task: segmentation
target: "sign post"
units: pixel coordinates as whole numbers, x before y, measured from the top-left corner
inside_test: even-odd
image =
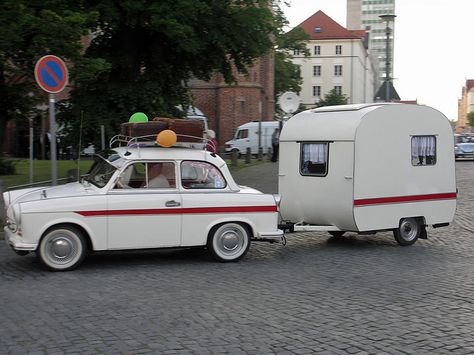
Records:
[[[61,92],[66,86],[68,82],[68,71],[64,62],[59,58],[53,55],[46,55],[39,59],[36,64],[34,73],[36,81],[43,90],[49,93],[49,108],[50,130],[50,151],[52,184],[53,186],[57,184],[57,159],[56,155],[57,151],[56,142],[56,131],[55,108],[55,94]]]

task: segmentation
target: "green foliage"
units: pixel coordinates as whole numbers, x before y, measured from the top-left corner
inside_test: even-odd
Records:
[[[319,107],[326,106],[343,105],[347,104],[348,100],[347,96],[346,96],[342,94],[338,94],[335,89],[332,89],[324,98],[320,100],[317,106]]]
[[[0,175],[11,175],[15,174],[15,162],[11,160],[7,160],[2,158],[0,158]]]
[[[27,119],[36,113],[38,103],[45,102],[45,96],[36,85],[33,74],[36,61],[42,56],[50,53],[75,61],[79,59],[82,47],[80,40],[82,35],[87,33],[87,29],[93,24],[97,17],[97,12],[86,12],[76,7],[78,2],[61,0],[29,1],[25,0],[3,0],[0,4],[0,137],[3,137],[7,120],[14,119]]]
[[[474,127],[474,112],[470,112],[467,114],[467,118],[470,126],[473,127]]]
[[[94,37],[84,56],[85,65],[93,66],[92,76],[84,76],[79,68],[75,74],[76,87],[68,104],[63,107],[63,114],[58,117],[70,132],[77,132],[82,118],[84,140],[98,140],[98,125],[105,125],[107,136],[116,133],[120,123],[127,121],[131,114],[138,111],[146,113],[149,117],[178,115],[176,105],[185,107],[191,103],[186,83],[195,78],[207,80],[216,72],[220,72],[228,83],[233,83],[236,71],[245,73],[247,67],[257,58],[270,52],[274,45],[271,39],[278,34],[280,19],[272,13],[266,0],[221,0],[217,1],[203,0],[164,0],[158,1],[136,0],[111,1],[107,0],[83,0],[84,10],[101,13],[95,25]]]

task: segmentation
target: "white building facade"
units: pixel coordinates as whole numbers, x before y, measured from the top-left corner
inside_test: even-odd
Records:
[[[365,45],[365,31],[349,31],[341,26],[321,11],[319,11],[299,25],[312,38],[307,41],[307,45],[310,55],[306,56],[302,53],[293,53],[293,63],[300,66],[303,83],[299,94],[301,103],[307,107],[313,107],[333,89],[338,93],[347,96],[349,104],[374,102],[374,95],[378,84],[376,66]]]

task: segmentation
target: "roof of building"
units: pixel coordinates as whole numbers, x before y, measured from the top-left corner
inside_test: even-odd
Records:
[[[344,39],[359,39],[364,38],[366,34],[364,30],[356,30],[352,31],[347,29],[340,25],[322,11],[321,9],[297,26],[302,28],[310,37],[310,39],[317,40]]]
[[[467,79],[466,82],[466,86],[465,84],[466,90],[466,91],[470,91],[474,86],[474,79]]]

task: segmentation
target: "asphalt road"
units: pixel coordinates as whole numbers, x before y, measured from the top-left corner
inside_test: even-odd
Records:
[[[419,241],[411,247],[398,247],[390,232],[365,237],[351,234],[341,241],[330,238],[325,233],[291,234],[286,246],[254,243],[244,260],[238,263],[222,264],[214,262],[202,250],[119,252],[90,255],[78,270],[62,273],[45,272],[32,254],[22,258],[11,252],[2,241],[0,248],[0,354],[271,354],[474,354],[474,223],[472,219],[474,208],[474,162],[458,162],[456,167],[459,192],[458,209],[454,223],[449,227],[429,231],[429,239]],[[276,163],[266,163],[233,173],[238,182],[269,192],[276,192]]]

